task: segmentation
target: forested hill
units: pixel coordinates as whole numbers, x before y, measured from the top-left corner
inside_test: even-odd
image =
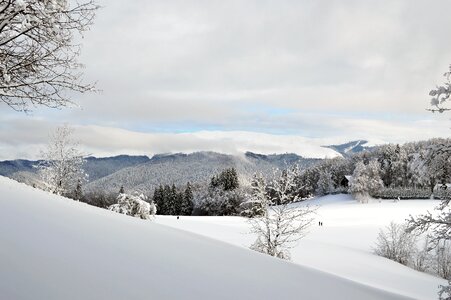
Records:
[[[118,156],[102,158],[91,157],[87,157],[84,166],[84,170],[88,175],[90,181],[94,181],[100,178],[111,174],[121,169],[145,163],[151,160],[146,156],[136,156],[120,155]],[[0,175],[12,178],[25,183],[34,183],[38,180],[36,172],[39,170],[35,167],[41,162],[37,160],[25,160],[20,159],[16,160],[0,161]]]
[[[115,191],[122,186],[130,190],[142,189],[149,190],[160,184],[181,184],[203,182],[216,173],[226,168],[235,167],[240,175],[241,180],[249,180],[253,173],[258,172],[269,175],[274,168],[285,169],[297,163],[301,168],[306,168],[322,160],[321,159],[307,158],[291,153],[266,155],[250,152],[232,155],[206,151],[187,154],[183,153],[167,154],[157,154],[150,158],[146,156],[136,156],[122,155],[102,158],[88,157],[84,166],[84,170],[88,174],[89,182],[83,186],[85,190],[93,191],[97,190],[108,191]],[[25,160],[20,159],[0,162],[0,174],[31,185],[39,185],[39,179],[36,166],[40,161]],[[362,146],[366,141],[358,141],[341,145],[327,146],[337,152],[337,155],[345,156],[350,145],[358,145],[358,147],[351,147],[353,153],[365,150]]]
[[[266,174],[271,173],[274,168],[286,168],[295,164],[299,164],[301,168],[306,168],[322,160],[316,159],[304,158],[295,154],[264,155],[248,152],[241,155],[234,155],[222,154],[214,152],[196,152],[189,154],[181,154],[157,155],[153,157],[148,162],[131,167],[122,169],[110,175],[91,182],[86,185],[86,191],[102,190],[107,191],[117,191],[122,185],[127,190],[142,190],[151,191],[160,184],[168,184],[183,185],[189,182],[193,183],[204,182],[210,179],[212,175],[217,173],[224,169],[233,167],[239,172],[241,181],[248,181],[255,172]]]

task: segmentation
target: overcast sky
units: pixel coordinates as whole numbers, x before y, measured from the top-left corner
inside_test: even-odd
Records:
[[[126,152],[132,154],[206,150],[229,152],[249,150],[260,152],[294,152],[307,154],[309,148],[306,144],[319,145],[366,138],[374,143],[399,142],[437,137],[449,137],[451,133],[451,114],[438,115],[425,112],[429,102],[428,90],[443,82],[443,75],[451,61],[451,0],[410,1],[385,0],[381,1],[300,1],[257,1],[119,0],[103,0],[94,25],[82,40],[83,52],[80,60],[86,65],[85,76],[88,81],[96,81],[101,93],[73,97],[81,108],[54,110],[38,108],[30,115],[14,112],[5,105],[0,105],[0,159],[37,157],[50,132],[59,124],[66,122],[76,127],[81,144],[93,155],[108,155]],[[318,155],[328,155],[327,151]]]

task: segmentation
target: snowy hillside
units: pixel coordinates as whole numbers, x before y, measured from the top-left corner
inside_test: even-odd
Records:
[[[62,198],[18,183],[0,176],[0,239],[2,243],[0,249],[0,294],[3,299],[130,299],[408,299],[397,294],[306,267],[293,264],[215,240],[147,221],[125,216]]]
[[[446,282],[433,276],[419,272],[384,258],[374,255],[372,249],[375,243],[379,229],[384,227],[392,221],[402,222],[411,214],[420,214],[432,209],[440,202],[427,200],[405,200],[398,202],[387,200],[380,202],[376,200],[372,203],[366,204],[359,204],[348,195],[333,195],[307,201],[311,205],[320,205],[317,218],[324,223],[323,227],[313,226],[309,235],[300,241],[299,245],[292,251],[292,262],[317,269],[367,285],[376,287],[416,299],[437,299],[438,286]],[[235,217],[184,217],[177,221],[174,217],[158,216],[156,222],[197,233],[247,248],[256,238],[250,234],[248,225],[243,218]]]
[[[364,151],[372,148],[368,146],[368,141],[364,140],[359,140],[355,141],[351,141],[347,143],[336,145],[331,145],[325,146],[323,147],[331,149],[339,153],[344,157],[347,157],[352,155],[353,154]]]

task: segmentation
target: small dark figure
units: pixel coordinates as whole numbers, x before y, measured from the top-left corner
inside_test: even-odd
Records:
[[[177,216],[177,221],[179,218],[179,216]]]
[[[321,226],[321,222],[319,220],[318,225],[319,226]]]

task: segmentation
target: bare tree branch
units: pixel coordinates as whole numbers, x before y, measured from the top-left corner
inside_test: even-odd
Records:
[[[71,1],[31,0],[0,0],[0,100],[15,110],[20,111],[27,111],[36,106],[41,105],[54,108],[60,108],[73,104],[69,96],[70,92],[76,92],[83,93],[95,90],[94,85],[83,82],[81,68],[83,67],[77,60],[80,53],[80,45],[74,42],[74,36],[87,31],[92,24],[96,11],[99,7],[94,0],[88,0],[83,3],[77,3],[71,8]]]

